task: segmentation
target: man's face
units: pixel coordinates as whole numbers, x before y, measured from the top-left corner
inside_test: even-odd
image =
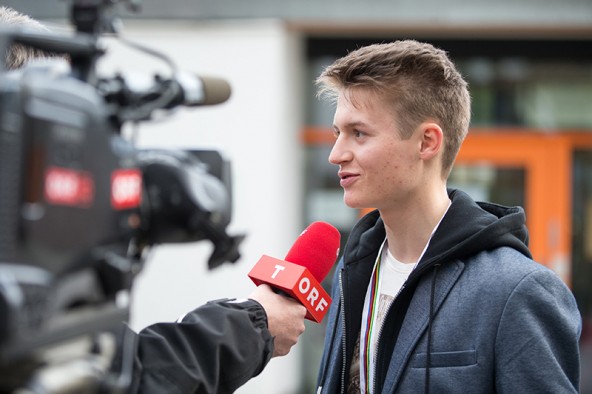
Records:
[[[342,92],[338,99],[334,120],[334,127],[336,140],[329,157],[329,162],[339,166],[340,183],[344,190],[344,202],[351,208],[376,208],[384,210],[405,202],[414,197],[413,192],[418,186],[417,172],[420,161],[418,153],[421,143],[416,134],[404,141],[400,138],[393,111],[375,94],[365,89],[357,88],[350,91]]]

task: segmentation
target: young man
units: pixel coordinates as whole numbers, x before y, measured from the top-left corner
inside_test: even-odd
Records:
[[[320,91],[336,100],[334,121],[335,143],[328,160],[337,166],[346,205],[353,208],[377,208],[359,221],[353,229],[336,270],[324,350],[318,378],[318,393],[543,393],[577,392],[579,383],[579,338],[582,321],[570,290],[552,271],[532,260],[527,245],[528,236],[522,207],[509,208],[489,203],[476,203],[462,191],[447,189],[447,178],[470,123],[470,100],[467,84],[444,52],[428,44],[410,40],[362,47],[330,65],[319,77]]]

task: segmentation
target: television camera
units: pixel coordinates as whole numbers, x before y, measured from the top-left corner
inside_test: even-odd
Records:
[[[216,151],[156,150],[139,149],[122,134],[124,124],[150,120],[155,111],[168,111],[180,106],[195,106],[221,103],[230,96],[230,87],[222,79],[191,76],[172,67],[172,77],[154,76],[150,85],[140,88],[133,86],[122,76],[100,77],[96,70],[96,62],[106,51],[100,39],[103,33],[113,33],[116,20],[112,12],[116,0],[70,0],[72,4],[70,17],[77,30],[72,35],[61,35],[5,26],[0,32],[0,48],[4,56],[16,43],[59,56],[31,62],[19,70],[6,70],[0,64],[0,392],[49,392],[124,392],[130,379],[129,354],[115,364],[114,357],[126,352],[120,328],[129,316],[129,293],[151,247],[159,244],[210,241],[214,248],[207,265],[211,269],[239,258],[238,248],[243,236],[228,234],[227,227],[231,218],[230,164]],[[57,384],[51,376],[55,375],[63,378]],[[81,364],[85,372],[78,372]]]

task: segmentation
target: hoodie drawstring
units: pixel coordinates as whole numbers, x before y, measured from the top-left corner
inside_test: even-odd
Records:
[[[438,271],[440,264],[435,264],[434,273],[431,286],[430,303],[428,326],[427,348],[426,361],[425,384],[425,394],[429,394],[430,378],[431,359],[432,343],[432,323],[434,316],[434,311],[435,289],[436,279]]]

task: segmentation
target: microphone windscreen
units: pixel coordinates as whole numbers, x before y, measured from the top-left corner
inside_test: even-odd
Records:
[[[340,234],[338,230],[328,223],[319,221],[311,224],[302,232],[286,255],[285,260],[287,261],[307,268],[317,281],[321,283],[324,279],[337,259],[340,246]]]
[[[214,105],[223,103],[229,99],[231,95],[231,88],[229,83],[225,80],[220,78],[214,77],[208,77],[202,76],[201,79],[203,84],[204,92],[205,99],[203,105]]]

